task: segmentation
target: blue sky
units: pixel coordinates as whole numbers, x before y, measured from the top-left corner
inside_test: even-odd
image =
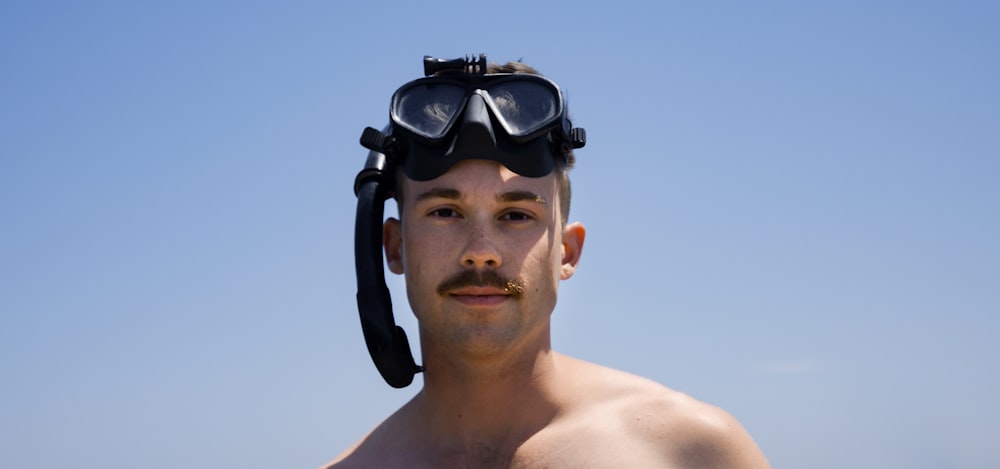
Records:
[[[392,90],[422,73],[420,57],[486,52],[492,61],[525,60],[565,87],[576,123],[588,130],[588,146],[578,152],[572,218],[588,225],[588,241],[577,276],[564,284],[553,320],[556,350],[646,376],[726,408],[745,424],[777,468],[994,468],[1000,466],[1000,378],[1000,248],[1000,110],[1000,7],[994,2],[623,2],[586,6],[573,2],[53,2],[11,2],[0,5],[0,452],[9,468],[315,467],[337,454],[416,392],[421,382],[401,391],[385,386],[366,355],[354,304],[352,181],[366,154],[356,141],[364,127],[384,125]],[[398,321],[415,336],[399,277],[391,279]]]

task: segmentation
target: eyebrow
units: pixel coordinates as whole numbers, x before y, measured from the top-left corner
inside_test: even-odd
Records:
[[[537,203],[543,205],[547,205],[548,203],[544,197],[529,191],[513,191],[500,194],[496,199],[501,202],[515,202],[528,201]]]
[[[542,196],[530,191],[510,191],[498,195],[496,198],[498,202],[521,202],[525,201],[534,202],[543,205],[548,205],[547,200]],[[452,200],[460,200],[462,195],[461,192],[455,189],[447,188],[432,188],[421,193],[416,196],[416,201],[420,201],[437,198]]]
[[[457,189],[437,188],[432,188],[417,195],[416,200],[417,202],[429,199],[438,198],[457,200],[461,198],[461,194]]]

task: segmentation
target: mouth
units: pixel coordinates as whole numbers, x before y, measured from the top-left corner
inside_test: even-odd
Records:
[[[525,285],[523,281],[505,278],[493,270],[478,271],[472,270],[465,270],[443,281],[437,288],[437,293],[446,298],[455,300],[461,304],[468,306],[490,307],[500,305],[510,300],[517,300],[522,296],[525,290]]]
[[[505,290],[492,287],[464,287],[452,291],[448,293],[449,297],[466,306],[496,306],[501,304],[508,300],[511,296],[509,292]]]

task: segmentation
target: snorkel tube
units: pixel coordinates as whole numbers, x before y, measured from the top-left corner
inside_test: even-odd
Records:
[[[388,384],[395,388],[403,388],[412,383],[415,374],[423,370],[415,362],[404,330],[395,324],[389,291],[385,281],[381,244],[384,209],[384,204],[389,195],[388,187],[392,185],[392,174],[386,174],[387,165],[386,156],[382,153],[372,150],[368,155],[364,169],[356,176],[355,190],[358,200],[355,233],[355,256],[358,287],[357,300],[363,333],[369,353],[379,372]],[[361,141],[373,136],[366,130]]]

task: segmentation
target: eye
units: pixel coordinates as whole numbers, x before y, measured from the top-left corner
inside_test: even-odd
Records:
[[[501,219],[509,221],[518,222],[531,220],[532,216],[527,213],[519,211],[511,211],[502,215]]]
[[[446,218],[451,218],[459,216],[458,212],[453,209],[449,208],[438,208],[431,211],[429,215],[433,217]]]

